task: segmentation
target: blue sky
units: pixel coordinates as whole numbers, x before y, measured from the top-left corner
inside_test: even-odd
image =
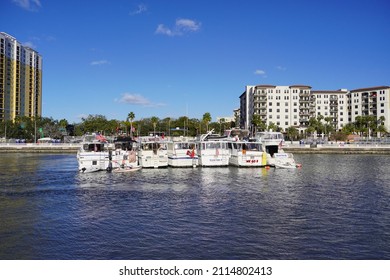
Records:
[[[213,119],[231,116],[234,109],[239,107],[239,97],[243,92],[246,85],[268,84],[281,85],[304,84],[311,85],[314,90],[335,90],[341,88],[352,89],[390,84],[390,0],[369,0],[351,1],[329,0],[325,1],[239,0],[93,0],[0,0],[0,30],[14,36],[20,42],[37,50],[43,56],[43,116],[58,119],[65,118],[71,122],[80,122],[82,116],[101,114],[110,119],[124,120],[129,112],[134,112],[137,119],[154,116],[161,118],[187,116],[201,119],[205,112],[210,112]]]

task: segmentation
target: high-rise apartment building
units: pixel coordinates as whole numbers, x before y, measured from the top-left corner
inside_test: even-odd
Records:
[[[29,47],[21,45],[15,38],[3,32],[0,32],[0,121],[13,120],[18,116],[26,116],[32,118],[36,116],[41,116],[42,112],[42,57],[34,50]]]
[[[244,92],[240,97],[240,128],[252,129],[252,119],[254,115],[259,115],[263,122],[268,125],[272,122],[284,130],[292,126],[297,128],[302,131],[306,129],[309,123],[309,118],[321,115],[338,130],[342,129],[348,123],[354,122],[357,116],[371,115],[376,117],[378,122],[383,116],[385,120],[384,124],[387,130],[390,131],[390,86],[383,86],[351,90],[343,89],[333,91],[329,90],[311,90],[311,86],[301,85],[284,86],[264,85],[259,85],[255,86],[246,86]]]

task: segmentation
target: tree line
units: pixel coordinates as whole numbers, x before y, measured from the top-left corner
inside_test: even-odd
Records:
[[[35,118],[23,117],[18,117],[13,121],[0,122],[0,136],[9,139],[24,139],[28,142],[32,142],[40,138],[47,137],[57,139],[61,139],[64,135],[75,136],[81,136],[90,133],[100,133],[104,135],[113,135],[124,134],[132,136],[142,136],[159,133],[168,136],[194,136],[212,129],[217,133],[223,133],[224,130],[235,126],[235,122],[227,122],[223,119],[219,122],[211,122],[212,118],[210,113],[205,113],[201,119],[191,118],[184,116],[177,118],[171,118],[169,117],[161,119],[155,116],[148,118],[144,118],[137,120],[134,113],[130,111],[125,120],[108,119],[103,115],[89,115],[81,119],[81,122],[70,124],[66,119],[56,120],[52,118],[40,117]]]
[[[332,117],[325,117],[321,115],[309,118],[309,123],[303,134],[300,133],[297,127],[292,126],[287,128],[284,132],[289,140],[296,140],[304,138],[311,137],[315,134],[319,136],[323,135],[327,137],[331,140],[340,141],[346,141],[349,134],[355,134],[364,137],[374,137],[378,136],[380,137],[388,133],[384,124],[386,118],[382,116],[378,119],[374,116],[370,115],[364,116],[358,116],[355,118],[355,122],[348,123],[340,130],[336,131],[336,129]],[[270,130],[282,132],[282,128],[271,122],[268,126],[266,124],[259,115],[253,115],[252,124],[256,131],[261,131]]]
[[[90,133],[98,132],[105,135],[111,135],[124,134],[132,136],[142,136],[159,133],[168,136],[195,136],[206,132],[212,129],[217,133],[222,133],[227,129],[236,127],[236,122],[226,122],[223,118],[218,122],[211,122],[212,118],[209,112],[204,113],[202,119],[190,118],[183,116],[176,118],[167,117],[162,119],[154,116],[137,120],[134,112],[130,112],[124,120],[108,119],[102,115],[90,115],[81,119],[81,122],[70,124],[66,119],[56,120],[52,118],[42,117],[33,118],[25,117],[18,117],[13,121],[4,121],[0,123],[0,135],[4,138],[24,139],[28,142],[32,142],[40,138],[47,137],[61,139],[64,135],[79,136]],[[297,140],[315,135],[321,135],[330,136],[330,140],[335,140],[346,141],[348,134],[357,134],[364,137],[380,135],[381,136],[387,133],[386,129],[384,125],[385,118],[381,116],[378,120],[375,116],[356,116],[355,122],[349,123],[340,130],[336,130],[331,118],[320,115],[310,118],[308,127],[305,129],[304,134],[300,133],[297,127],[291,126],[284,131],[274,123],[267,124],[261,120],[259,115],[254,115],[252,120],[253,132],[269,130],[284,132],[289,140]]]

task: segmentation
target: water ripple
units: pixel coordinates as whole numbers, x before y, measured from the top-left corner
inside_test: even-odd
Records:
[[[303,168],[294,170],[238,168],[145,169],[129,174],[112,174],[103,172],[94,174],[77,174],[77,163],[74,155],[49,155],[31,154],[19,155],[3,154],[0,163],[0,259],[390,259],[390,191],[388,167],[390,160],[387,156],[357,155],[296,155],[297,160],[303,164]],[[14,176],[16,171],[20,176]]]

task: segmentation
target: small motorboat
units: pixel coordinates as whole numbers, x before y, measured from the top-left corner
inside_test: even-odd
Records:
[[[115,173],[120,173],[133,172],[141,169],[143,167],[139,166],[127,166],[123,167],[115,168],[111,171]]]
[[[293,169],[302,167],[302,165],[301,164],[297,164],[294,162],[275,162],[274,167],[275,165],[275,169],[276,168]]]

